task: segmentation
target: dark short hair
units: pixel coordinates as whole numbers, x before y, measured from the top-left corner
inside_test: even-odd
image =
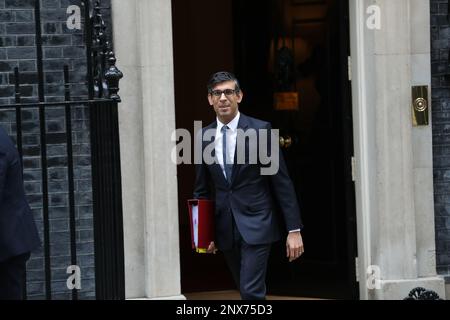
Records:
[[[210,78],[208,82],[207,87],[208,93],[211,93],[214,87],[218,84],[228,81],[234,81],[235,83],[235,89],[237,94],[241,90],[238,79],[232,73],[225,71],[221,71],[213,74]]]

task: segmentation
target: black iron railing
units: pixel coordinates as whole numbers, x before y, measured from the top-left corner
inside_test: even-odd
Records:
[[[404,300],[442,300],[439,296],[435,291],[426,289],[422,287],[416,287],[410,291],[408,295]]]
[[[95,283],[97,299],[125,299],[124,270],[124,259],[120,160],[119,135],[118,121],[119,81],[123,74],[115,67],[116,60],[106,33],[106,25],[102,18],[100,1],[81,0],[84,10],[84,31],[87,65],[86,83],[88,92],[86,99],[72,99],[69,66],[65,65],[62,71],[64,80],[64,101],[51,102],[46,100],[45,91],[45,76],[41,29],[40,0],[36,0],[34,9],[36,32],[35,36],[36,42],[37,89],[38,97],[37,102],[22,101],[21,88],[25,83],[21,81],[21,74],[17,66],[14,70],[14,104],[0,105],[0,111],[7,109],[15,110],[16,141],[18,150],[23,159],[23,125],[22,112],[28,109],[38,110],[42,190],[43,236],[43,248],[45,279],[45,299],[52,299],[52,285],[49,207],[49,191],[47,151],[46,111],[53,108],[64,108],[65,139],[67,162],[70,250],[70,262],[73,266],[78,264],[76,233],[76,210],[74,167],[74,154],[72,136],[72,108],[82,105],[89,109],[91,163],[95,260]],[[76,288],[72,290],[72,299],[78,299],[78,292]]]

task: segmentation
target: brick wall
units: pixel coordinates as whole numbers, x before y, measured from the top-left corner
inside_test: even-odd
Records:
[[[64,109],[60,106],[46,109],[47,157],[49,201],[51,273],[53,299],[71,299],[71,293],[66,286],[67,276],[66,269],[70,264],[70,244],[67,169],[67,153]],[[63,72],[63,65],[69,65],[72,99],[83,99],[87,96],[86,75],[86,63],[83,31],[84,19],[82,21],[82,30],[68,30],[66,22],[68,16],[66,12],[68,5],[78,5],[83,10],[79,0],[41,0],[41,19],[46,101],[64,101]],[[14,103],[14,68],[19,66],[22,98],[23,103],[37,101],[38,89],[34,8],[35,0],[0,0],[0,105]],[[77,263],[81,269],[81,289],[79,293],[79,299],[90,299],[95,297],[93,230],[89,128],[89,112],[85,106],[80,105],[72,109],[73,145],[74,158],[77,252],[78,259]],[[36,108],[22,110],[24,169],[24,180],[28,199],[33,210],[41,236],[43,240],[43,222],[41,168],[39,129],[39,115]],[[45,299],[43,248],[33,253],[27,267],[27,290],[29,299]],[[0,110],[0,124],[15,138],[16,130],[14,110]],[[102,5],[106,20],[110,20],[110,0],[103,0]]]
[[[433,151],[434,173],[435,215],[436,241],[436,254],[437,270],[439,274],[446,275],[450,275],[450,88],[450,65],[449,61],[450,39],[450,30],[448,12],[448,0],[431,0],[431,37],[432,45],[431,50],[432,86],[432,109],[433,131]]]

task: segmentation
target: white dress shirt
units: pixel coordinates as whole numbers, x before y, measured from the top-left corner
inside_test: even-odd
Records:
[[[217,126],[215,140],[215,155],[225,177],[226,177],[222,148],[223,147],[222,138],[223,135],[222,130],[222,126],[228,126],[227,133],[227,153],[231,159],[228,160],[230,164],[234,164],[234,157],[236,146],[237,132],[237,128],[240,116],[240,113],[238,112],[234,119],[227,124],[223,124],[217,117]]]

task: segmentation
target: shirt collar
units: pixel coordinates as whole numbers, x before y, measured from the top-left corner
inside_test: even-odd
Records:
[[[234,119],[227,124],[228,128],[234,131],[236,130],[238,125],[240,116],[240,112],[238,110],[238,112]],[[225,124],[223,124],[217,117],[217,128],[219,132],[220,132],[223,126],[225,126]]]

